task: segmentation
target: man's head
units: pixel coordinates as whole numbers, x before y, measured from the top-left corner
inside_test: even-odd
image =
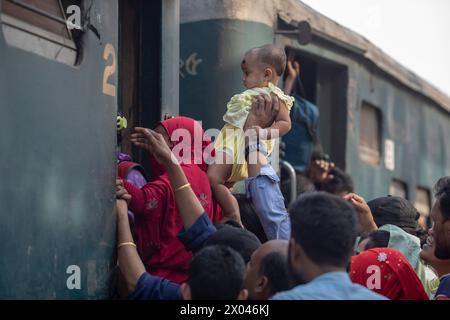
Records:
[[[249,294],[244,288],[245,265],[241,255],[234,250],[228,247],[214,245],[216,246],[208,246],[199,251],[193,258],[189,265],[188,274],[188,281],[181,286],[182,295],[184,300],[245,300]]]
[[[272,44],[268,44],[263,46],[251,49],[246,53],[242,62],[241,66],[243,73],[243,82],[245,87],[249,89],[257,87],[266,87],[270,81],[273,85],[277,85],[279,78],[283,74],[286,64],[286,55],[284,50]]]
[[[291,225],[292,229],[289,247],[289,265],[297,284],[308,282],[323,273],[333,271],[346,270],[356,242],[357,230],[356,214],[352,206],[341,198],[324,192],[318,192],[301,195],[290,209]]]
[[[433,226],[431,232],[435,246],[435,256],[440,259],[450,259],[450,177],[444,177],[438,181],[434,188],[436,201],[431,212],[431,218],[433,222]]]
[[[450,272],[450,259],[440,259],[436,257],[435,243],[433,238],[431,235],[433,230],[429,230],[430,235],[427,239],[426,243],[423,247],[420,253],[420,258],[424,261],[426,265],[431,266],[438,276],[438,277],[442,277]]]
[[[261,245],[253,254],[250,261],[247,263],[245,283],[245,287],[249,293],[249,299],[256,300],[266,300],[276,293],[290,289],[292,283],[288,265],[287,262],[287,255],[289,242],[285,240],[271,240]]]
[[[372,213],[375,222],[378,227],[388,224],[396,225],[405,231],[415,236],[418,228],[418,220],[420,215],[412,203],[402,197],[392,196],[386,196],[374,199],[368,202],[367,203]]]
[[[241,228],[226,224],[220,224],[216,226],[217,231],[211,235],[209,239],[206,241],[205,246],[216,245],[228,246],[238,252],[243,258],[245,263],[249,262],[252,255],[256,249],[260,247],[261,243],[255,235],[249,231]]]

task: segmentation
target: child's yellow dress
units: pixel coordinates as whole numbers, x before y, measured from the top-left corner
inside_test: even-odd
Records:
[[[290,113],[295,98],[284,94],[282,90],[271,83],[270,82],[268,87],[249,89],[239,94],[233,96],[227,105],[227,111],[223,117],[225,124],[215,142],[215,147],[217,152],[224,152],[233,157],[233,167],[231,176],[227,182],[234,183],[246,179],[248,175],[247,165],[245,161],[245,138],[243,129],[251,109],[253,97],[263,94],[269,95],[274,94],[282,101]],[[272,140],[262,140],[269,155],[273,149],[273,144]]]

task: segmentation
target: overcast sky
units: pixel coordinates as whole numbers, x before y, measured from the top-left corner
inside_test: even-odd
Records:
[[[300,0],[309,6],[339,23],[361,34],[399,62],[436,86],[450,96],[450,0]]]

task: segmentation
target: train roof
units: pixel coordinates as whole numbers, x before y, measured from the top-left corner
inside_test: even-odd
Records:
[[[450,113],[450,97],[428,82],[398,62],[361,35],[341,25],[298,0],[258,0],[255,6],[255,0],[211,0],[207,1],[201,0],[182,0],[181,5],[181,22],[184,23],[204,20],[219,19],[232,19],[259,22],[276,28],[279,19],[290,25],[295,26],[300,21],[306,20],[310,23],[314,35],[322,38],[344,48],[349,49],[375,64],[378,68],[412,90],[430,99],[446,111]]]

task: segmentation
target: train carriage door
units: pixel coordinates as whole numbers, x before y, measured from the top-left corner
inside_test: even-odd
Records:
[[[128,121],[128,128],[124,132],[121,150],[133,156],[134,161],[141,163],[148,173],[150,169],[147,153],[132,147],[129,141],[129,137],[136,125],[151,128],[166,115],[174,116],[178,114],[178,73],[179,51],[178,46],[179,40],[178,36],[179,24],[179,0],[163,0],[155,1],[133,0],[119,0],[120,21],[119,35],[120,47],[119,53],[120,61],[120,76],[119,109]]]
[[[139,66],[140,48],[139,44],[140,36],[140,16],[142,1],[138,0],[121,0],[119,3],[119,17],[120,21],[119,28],[119,45],[120,49],[119,54],[120,65],[119,70],[120,75],[119,80],[120,84],[119,99],[119,111],[128,121],[128,128],[122,133],[123,140],[121,147],[121,151],[128,154],[132,154],[131,144],[128,142],[132,128],[139,124],[140,107],[139,100]]]
[[[294,87],[294,92],[309,101],[315,104],[319,109],[320,114],[319,127],[319,136],[324,152],[329,155],[331,159],[338,166],[345,170],[345,162],[347,111],[346,103],[347,74],[347,68],[337,64],[305,52],[295,49],[287,48],[294,51],[296,60],[300,63],[301,67],[300,76],[302,85]]]
[[[324,151],[329,154],[331,159],[338,166],[344,170],[346,169],[345,157],[346,153],[347,119],[347,68],[334,64],[323,62],[319,64],[317,82],[317,102],[320,112],[319,132]]]

